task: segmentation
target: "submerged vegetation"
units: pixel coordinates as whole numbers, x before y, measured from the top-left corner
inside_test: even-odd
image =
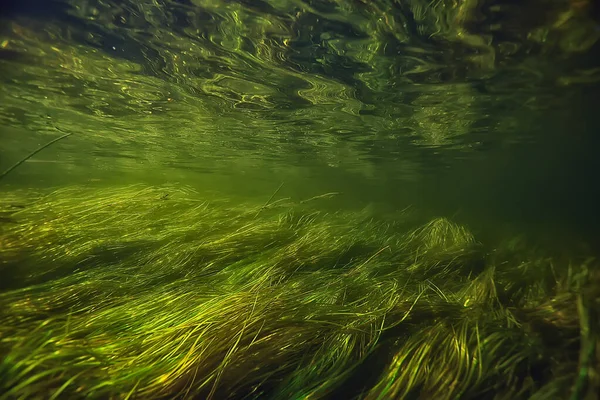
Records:
[[[328,196],[302,202],[282,198],[258,207],[205,198],[189,188],[171,186],[153,187],[131,186],[101,189],[86,187],[64,188],[33,201],[28,192],[3,194],[1,204],[27,204],[11,209],[10,218],[0,221],[0,271],[3,289],[0,295],[1,398],[261,398],[464,399],[553,398],[590,399],[598,388],[598,313],[600,302],[598,263],[594,258],[566,261],[507,245],[493,248],[477,241],[467,228],[441,217],[420,225],[409,214],[391,224],[375,219],[367,212],[320,212],[316,204]]]
[[[553,253],[532,246],[528,237],[490,240],[470,223],[481,215],[491,237],[503,236],[495,223],[507,215],[524,226],[528,211],[540,209],[533,221],[569,219],[575,206],[593,229],[598,196],[596,180],[578,173],[596,163],[596,125],[587,123],[597,99],[586,87],[600,83],[600,63],[591,55],[600,43],[599,7],[590,0],[512,1],[476,0],[37,0],[0,5],[0,318],[0,399],[378,399],[592,400],[600,391],[600,264],[592,252]],[[267,199],[263,189],[281,181],[292,182],[288,199],[278,189]],[[383,205],[377,213],[363,204]]]

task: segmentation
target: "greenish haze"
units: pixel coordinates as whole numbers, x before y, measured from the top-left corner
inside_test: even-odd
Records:
[[[0,4],[0,400],[16,398],[389,399],[591,399],[600,389],[600,283],[599,156],[600,6],[590,0],[160,0],[20,0]]]

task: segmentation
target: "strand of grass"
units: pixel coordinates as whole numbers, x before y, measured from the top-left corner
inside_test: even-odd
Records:
[[[308,199],[307,199],[300,201],[300,204],[306,203],[314,200],[327,198],[331,198],[335,196],[337,196],[341,194],[340,192],[331,192],[315,196]]]
[[[590,301],[583,293],[578,295],[577,302],[577,306],[580,323],[581,344],[579,368],[574,388],[571,395],[570,400],[583,400],[589,386],[590,380],[589,376],[594,364],[594,360],[596,353],[597,334],[593,331],[598,322],[594,322],[597,316],[594,316],[595,312],[589,305]]]
[[[257,212],[254,218],[257,218],[260,213],[264,208],[268,206],[273,199],[280,190],[284,184],[284,182],[282,182],[279,186],[267,201]]]
[[[71,132],[54,139],[32,152],[28,155],[10,167],[1,174],[0,175],[0,180],[4,179],[7,175],[17,168],[22,164],[35,155],[41,151],[47,148],[53,144],[63,139],[72,135],[73,133]]]

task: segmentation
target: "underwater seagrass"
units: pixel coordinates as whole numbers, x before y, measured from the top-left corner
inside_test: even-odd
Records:
[[[598,387],[598,316],[600,277],[595,259],[569,264],[509,246],[491,252],[465,228],[441,217],[416,227],[410,218],[392,224],[374,219],[368,212],[319,213],[311,201],[276,200],[262,207],[234,205],[225,200],[207,200],[189,188],[129,186],[102,189],[85,187],[66,188],[29,202],[19,201],[19,193],[2,196],[1,204],[26,204],[0,224],[0,274],[3,280],[0,295],[1,398],[85,398],[340,399],[457,399],[556,398],[589,399]],[[32,198],[25,190],[21,198]]]

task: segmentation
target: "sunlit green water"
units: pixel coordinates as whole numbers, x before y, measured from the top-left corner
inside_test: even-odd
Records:
[[[599,166],[592,150],[598,125],[594,118],[595,84],[599,77],[596,41],[600,35],[593,5],[564,1],[543,9],[504,2],[470,1],[303,1],[90,1],[29,1],[3,5],[1,47],[0,166],[3,170],[53,138],[67,132],[75,133],[22,164],[0,183],[7,190],[16,186],[51,187],[84,182],[100,186],[121,183],[182,183],[208,192],[217,191],[233,197],[265,201],[283,181],[279,196],[301,199],[329,192],[339,192],[332,207],[372,207],[386,215],[410,206],[429,216],[447,215],[491,236],[503,235],[506,228],[554,237],[555,242],[576,238],[595,244],[597,190],[593,170]]]

